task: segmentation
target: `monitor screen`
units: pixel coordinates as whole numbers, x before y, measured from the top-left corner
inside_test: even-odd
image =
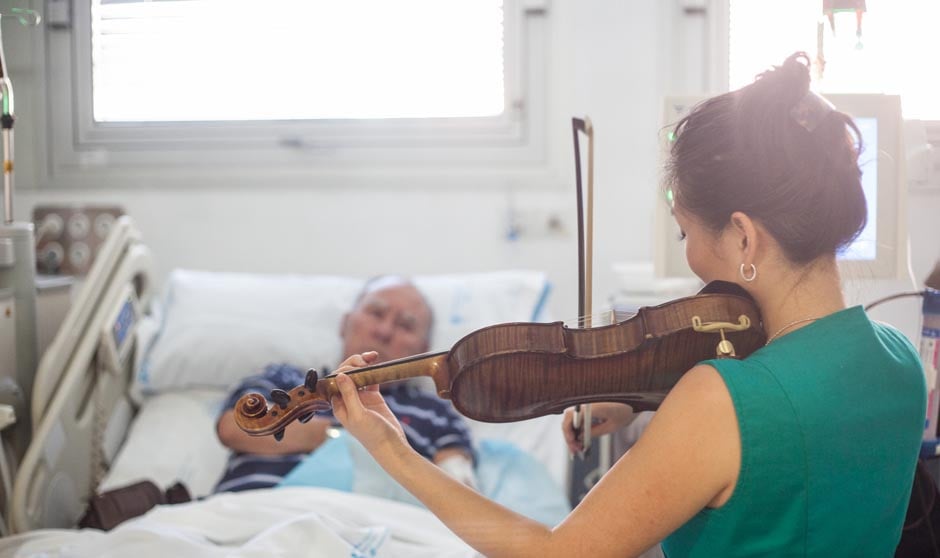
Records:
[[[864,148],[859,158],[863,189],[867,204],[868,216],[866,226],[855,240],[836,255],[844,278],[889,279],[905,277],[907,253],[905,156],[902,145],[902,127],[900,97],[893,95],[869,94],[824,94],[838,109],[852,116],[861,134]],[[657,277],[689,277],[694,276],[685,261],[684,244],[677,241],[679,231],[664,200],[660,199],[657,204],[654,235],[654,265]],[[708,96],[672,96],[665,99],[663,116],[662,157],[667,155],[669,130],[693,107]]]
[[[862,173],[861,180],[868,212],[868,217],[865,227],[856,239],[836,256],[841,260],[875,261],[877,255],[878,177],[878,122],[876,117],[858,117],[854,119],[861,134],[863,150],[859,158],[859,166]]]

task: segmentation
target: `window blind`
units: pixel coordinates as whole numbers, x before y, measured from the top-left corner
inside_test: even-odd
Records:
[[[103,122],[227,121],[337,119],[445,118],[497,116],[505,111],[504,44],[504,17],[502,0],[135,0],[93,0],[92,5],[92,89],[94,121]]]

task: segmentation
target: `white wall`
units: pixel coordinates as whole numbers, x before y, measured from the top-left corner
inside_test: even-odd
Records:
[[[136,219],[156,258],[159,278],[175,267],[245,271],[332,273],[366,275],[388,271],[423,273],[520,268],[545,269],[555,286],[550,310],[557,318],[574,318],[577,292],[573,156],[571,146],[570,116],[590,115],[596,128],[595,309],[600,310],[618,284],[610,264],[625,261],[650,261],[652,218],[658,168],[656,134],[660,121],[660,99],[664,93],[687,93],[697,86],[707,90],[701,43],[707,36],[704,17],[684,15],[676,0],[555,0],[549,3],[550,60],[548,121],[551,132],[538,180],[517,178],[518,173],[491,169],[467,176],[461,168],[452,185],[440,184],[448,169],[438,169],[433,178],[405,169],[386,177],[377,172],[338,184],[318,183],[301,188],[264,180],[254,188],[201,187],[198,173],[175,178],[160,189],[122,188],[110,178],[94,189],[49,189],[43,181],[41,94],[42,58],[24,38],[25,31],[13,28],[4,20],[4,41],[17,95],[17,194],[14,208],[17,219],[28,220],[36,203],[117,203]],[[940,254],[940,237],[936,224],[940,211],[940,195],[935,191],[912,195],[910,202],[913,267],[915,278],[921,282]],[[514,241],[506,240],[507,217],[514,207],[530,224],[557,213],[565,222],[567,233],[553,236],[537,234]],[[849,284],[851,302],[860,302],[907,287],[902,283],[862,282]],[[917,311],[898,304],[880,316],[916,337]]]

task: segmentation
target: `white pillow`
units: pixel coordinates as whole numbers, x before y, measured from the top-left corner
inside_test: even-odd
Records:
[[[146,400],[132,423],[126,439],[98,489],[98,493],[146,479],[165,489],[178,481],[182,481],[194,498],[210,494],[221,476],[230,453],[217,439],[215,423],[227,394],[222,390],[188,390],[161,394]]]
[[[302,368],[332,366],[339,362],[341,349],[339,330],[341,317],[352,305],[364,282],[361,278],[320,275],[268,275],[177,270],[170,274],[165,293],[159,330],[148,345],[140,343],[145,351],[135,378],[134,393],[139,396],[192,387],[228,388],[271,363],[288,363]],[[500,272],[416,276],[412,279],[425,295],[434,312],[432,345],[435,350],[447,350],[464,335],[487,325],[516,321],[541,321],[549,286],[544,273],[532,271],[504,271]]]
[[[544,321],[546,317],[545,304],[550,289],[545,275],[541,272],[505,271],[484,273],[443,275],[420,275],[413,277],[413,281],[425,297],[434,312],[434,322],[432,330],[431,347],[433,351],[447,351],[465,335],[483,327],[499,323]]]

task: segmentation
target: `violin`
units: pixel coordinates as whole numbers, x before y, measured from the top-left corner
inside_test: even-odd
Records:
[[[513,422],[565,411],[569,406],[605,401],[627,403],[636,411],[656,409],[681,376],[697,363],[710,358],[743,357],[764,345],[766,338],[756,303],[739,285],[718,281],[707,284],[699,294],[640,309],[635,316],[615,324],[589,328],[568,328],[562,323],[507,323],[485,327],[463,337],[448,351],[422,354],[353,370],[346,373],[358,387],[422,376],[432,377],[438,396],[450,400],[462,415],[483,422]],[[295,419],[307,420],[314,412],[330,408],[331,397],[339,393],[333,374],[320,379],[312,369],[303,384],[288,391],[276,390],[271,393],[271,405],[262,394],[250,393],[240,398],[235,407],[235,421],[248,434],[283,436],[284,427]]]

